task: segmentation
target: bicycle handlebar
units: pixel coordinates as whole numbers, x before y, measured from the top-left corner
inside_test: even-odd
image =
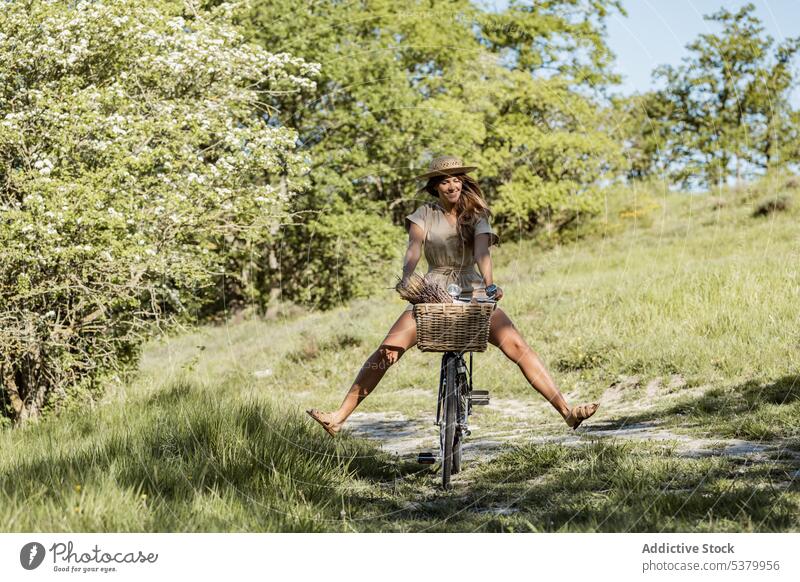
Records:
[[[474,298],[474,300],[470,299],[471,300],[466,300],[454,299],[453,303],[457,304],[468,305],[474,302],[479,303],[497,304],[498,301],[490,298],[486,299],[480,298]]]

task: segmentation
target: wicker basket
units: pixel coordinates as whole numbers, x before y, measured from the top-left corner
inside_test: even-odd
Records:
[[[413,309],[417,327],[417,348],[424,352],[466,351],[481,352],[486,351],[489,332],[489,320],[496,305],[489,303],[458,304],[454,303],[423,303],[415,305]]]

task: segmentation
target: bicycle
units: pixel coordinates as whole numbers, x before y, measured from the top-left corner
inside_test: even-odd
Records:
[[[439,426],[439,437],[442,485],[445,490],[450,488],[451,476],[461,471],[463,439],[471,434],[467,424],[474,405],[489,405],[489,391],[473,389],[473,351],[485,351],[488,338],[489,320],[497,302],[491,298],[477,299],[473,302],[456,301],[452,304],[416,304],[414,312],[417,322],[417,347],[422,351],[444,352],[441,363],[435,425]],[[419,453],[418,462],[425,464],[434,464],[437,458],[431,453]],[[433,306],[433,312],[420,314],[416,308],[420,306]],[[469,351],[469,370],[463,357]],[[460,310],[451,306],[463,306]]]

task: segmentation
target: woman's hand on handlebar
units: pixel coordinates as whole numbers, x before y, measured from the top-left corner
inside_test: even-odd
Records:
[[[486,288],[486,293],[489,298],[495,301],[499,301],[504,295],[502,288],[495,285],[491,285]]]

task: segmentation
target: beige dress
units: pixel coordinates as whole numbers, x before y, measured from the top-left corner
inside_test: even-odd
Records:
[[[429,269],[425,276],[446,288],[449,283],[456,283],[463,289],[459,299],[468,300],[472,297],[486,297],[482,275],[477,271],[474,255],[474,241],[465,244],[458,235],[455,224],[450,222],[444,214],[444,210],[434,201],[422,205],[413,213],[405,218],[406,229],[408,230],[412,222],[421,227],[424,233],[424,253]],[[484,217],[475,224],[475,234],[490,234],[490,245],[499,243],[499,238]],[[406,307],[406,311],[413,309],[413,304],[409,303]]]

